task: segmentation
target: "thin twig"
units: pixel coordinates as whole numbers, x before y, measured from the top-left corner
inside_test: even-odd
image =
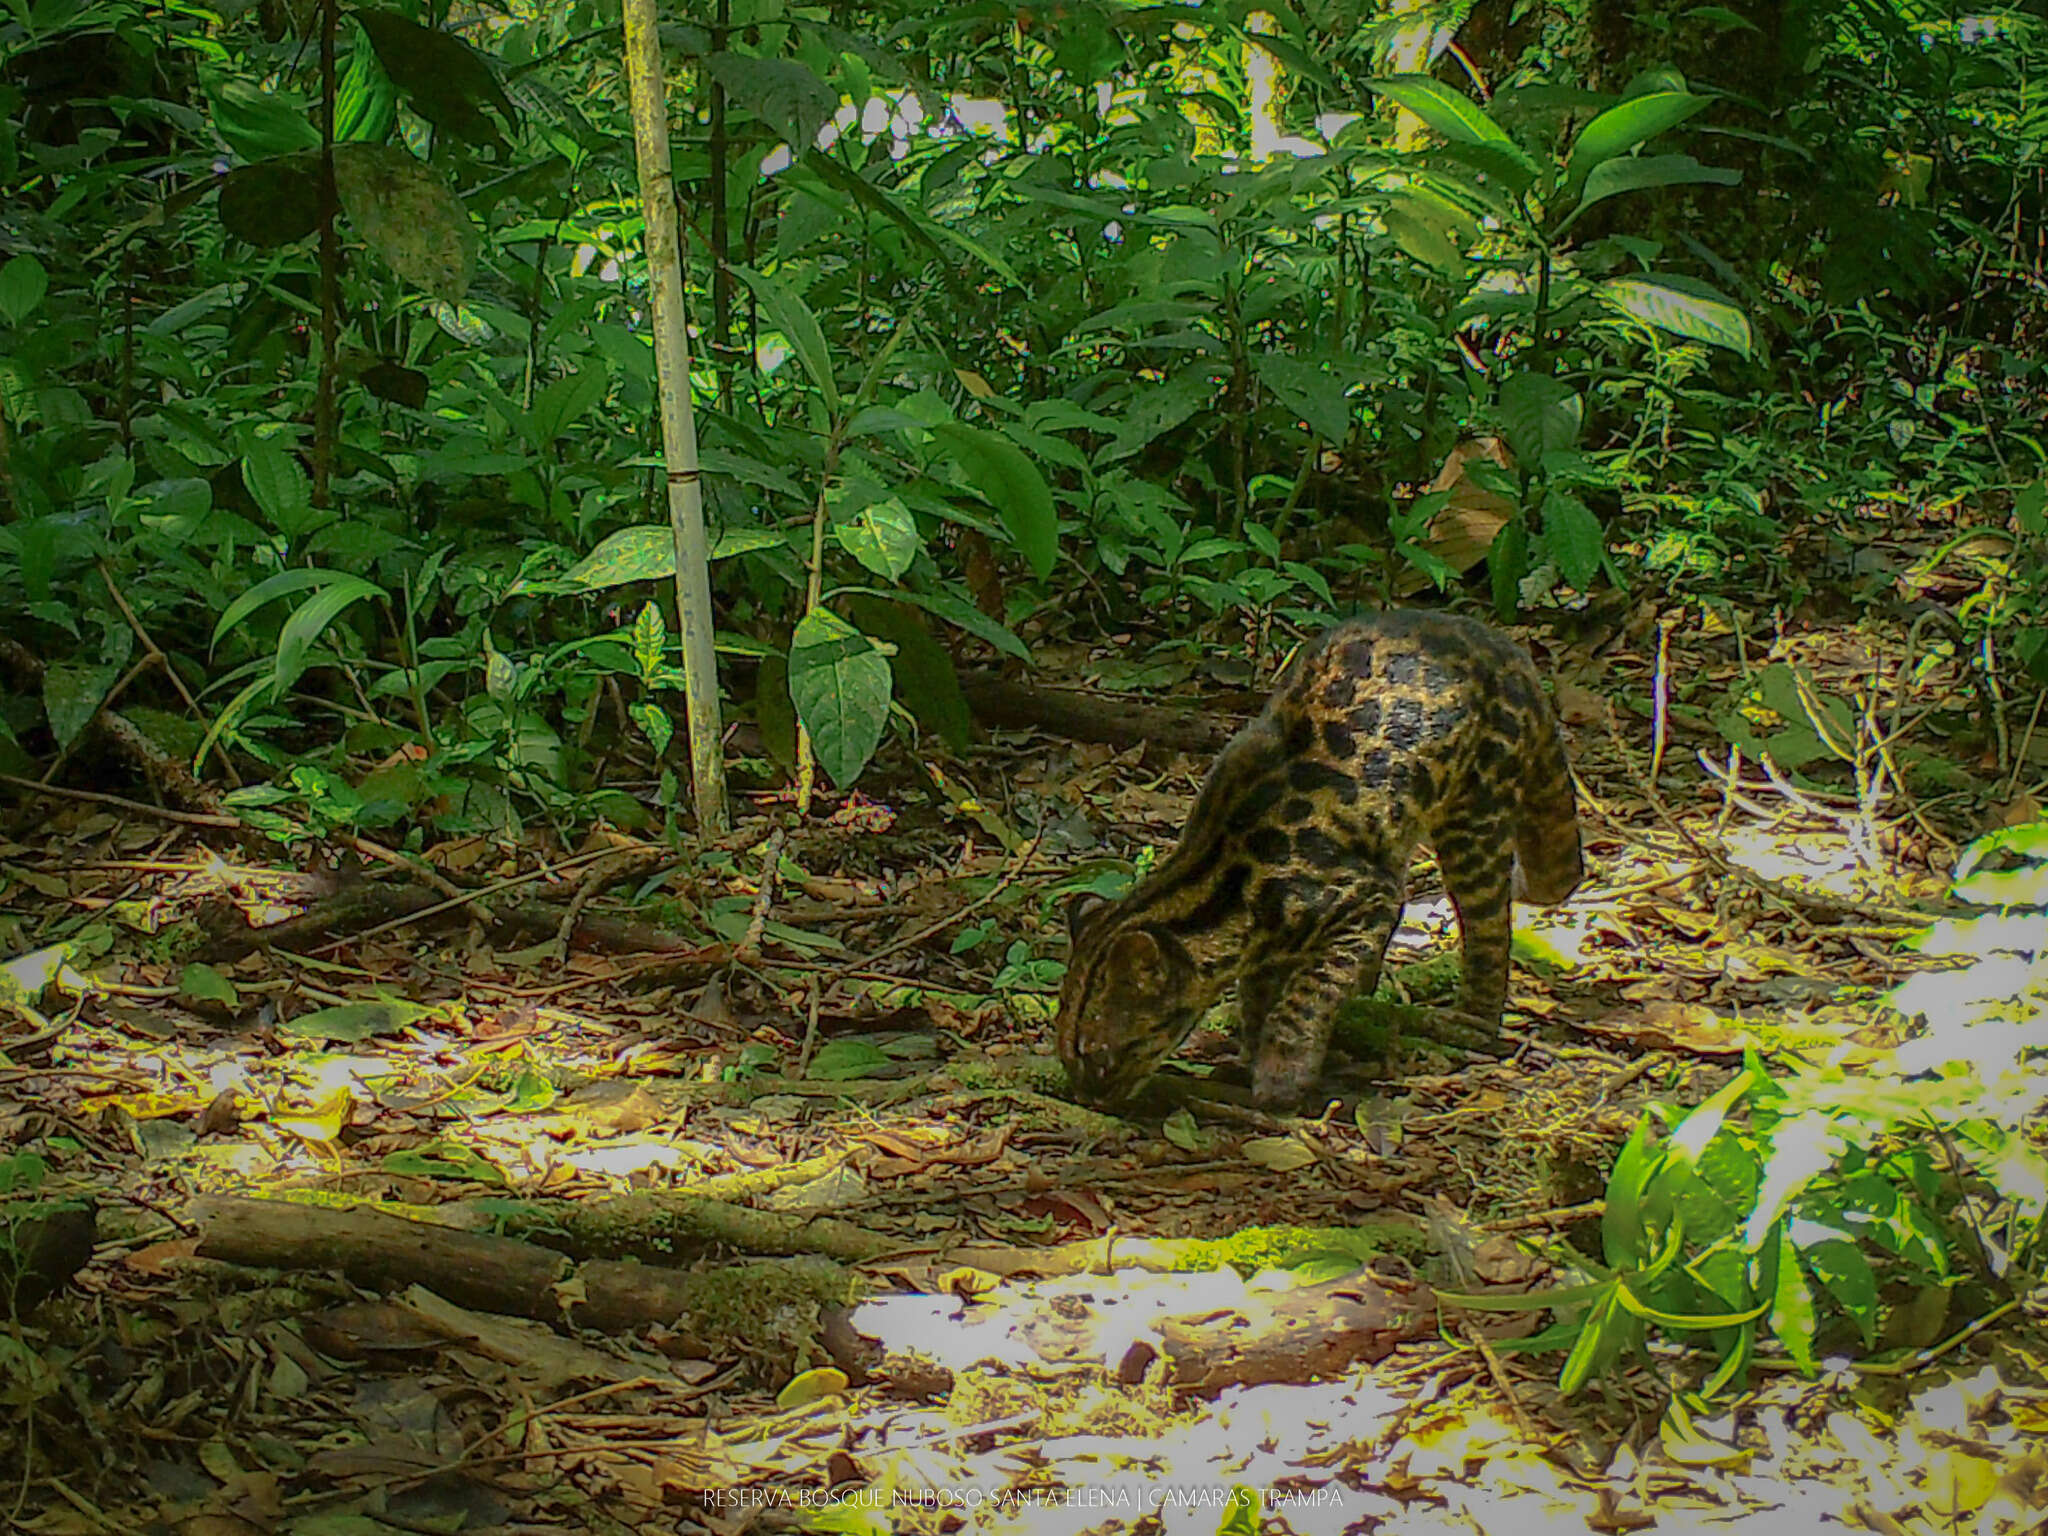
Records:
[[[777,828],[764,848],[762,866],[756,898],[747,928],[735,952],[736,958],[752,959],[759,957],[766,924],[778,884],[780,861],[789,830],[785,824]]]
[[[619,850],[607,848],[587,852],[556,864],[506,878],[473,890],[331,942],[309,953],[319,956],[416,923],[458,907],[474,904],[509,890],[573,870],[615,854]]]
[[[989,891],[960,908],[924,925],[872,954],[848,963],[828,978],[827,984],[831,986],[841,976],[858,969],[871,969],[885,959],[914,946],[966,918],[989,904],[1005,891],[1029,866],[1043,840],[1042,832],[1020,852]]]
[[[234,831],[247,830],[244,823],[234,817],[220,814],[187,812],[152,805],[105,793],[55,785],[0,772],[0,782],[48,796],[105,805],[181,824]]]
[[[1651,759],[1647,777],[1653,785],[1659,782],[1667,743],[1669,690],[1669,655],[1670,637],[1674,621],[1670,615],[1662,615],[1658,623],[1658,644],[1653,683],[1653,730]]]

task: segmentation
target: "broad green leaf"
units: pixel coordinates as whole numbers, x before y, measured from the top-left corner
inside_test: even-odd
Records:
[[[215,968],[207,964],[195,962],[186,965],[182,970],[178,989],[181,996],[203,1001],[216,1002],[230,1008],[240,1007],[240,993],[231,982]]]
[[[864,632],[895,647],[889,659],[896,694],[924,729],[934,732],[955,752],[964,752],[972,739],[973,723],[951,654],[934,638],[917,612],[902,603],[858,594],[849,603],[851,617]]]
[[[1480,105],[1461,92],[1430,76],[1412,73],[1365,81],[1368,89],[1398,104],[1447,139],[1474,144],[1490,144],[1514,150],[1513,142]]]
[[[794,632],[789,657],[789,691],[800,720],[808,731],[819,762],[837,786],[845,788],[855,781],[879,744],[888,720],[892,678],[887,657],[864,634],[828,609],[816,608],[806,615]]]
[[[1021,640],[1002,623],[985,615],[970,602],[947,592],[924,593],[907,590],[878,591],[866,588],[840,588],[847,595],[862,594],[913,604],[942,618],[1019,660],[1029,662],[1030,653]]]
[[[1654,274],[1611,279],[1596,290],[1609,302],[1635,319],[1686,338],[1724,347],[1747,359],[1752,347],[1752,328],[1747,315],[1716,290],[1693,279],[1665,274]]]
[[[850,1081],[873,1076],[879,1071],[885,1072],[893,1066],[892,1059],[871,1043],[849,1040],[834,1040],[821,1047],[812,1060],[807,1074],[812,1080],[833,1081]]]
[[[1649,1121],[1641,1118],[1610,1170],[1602,1222],[1602,1257],[1614,1268],[1635,1268],[1645,1262],[1642,1202],[1660,1158],[1652,1145]]]
[[[1576,392],[1549,374],[1526,371],[1512,376],[1501,385],[1500,414],[1509,446],[1518,462],[1534,470],[1548,454],[1567,451],[1577,442],[1583,419],[1583,401]]]
[[[836,417],[841,406],[830,354],[819,322],[801,296],[780,280],[736,263],[731,270],[749,285],[761,302],[772,327],[786,338],[823,397],[829,413]]]
[[[223,228],[232,236],[260,249],[275,249],[306,238],[316,231],[318,215],[319,162],[316,153],[303,152],[274,157],[230,170],[220,185],[218,212]]]
[[[1580,201],[1559,232],[1573,224],[1589,207],[1607,198],[1635,191],[1684,184],[1739,185],[1742,172],[1729,168],[1704,165],[1687,154],[1621,157],[1600,163],[1586,177]]]
[[[369,38],[381,66],[395,86],[407,94],[415,111],[429,122],[470,143],[487,144],[501,139],[497,130],[481,109],[488,107],[508,124],[519,118],[489,65],[466,41],[448,32],[422,25],[383,7],[361,6],[350,12]]]
[[[1518,514],[1500,528],[1488,550],[1487,558],[1490,589],[1496,615],[1505,621],[1513,618],[1518,605],[1520,581],[1528,572],[1528,530],[1526,524]]]
[[[478,254],[480,239],[465,207],[440,171],[420,161],[400,145],[339,144],[334,151],[335,184],[347,218],[370,247],[402,280],[451,305],[462,299],[470,286]]]
[[[712,53],[708,61],[710,73],[736,102],[786,140],[792,150],[800,153],[814,144],[819,130],[839,108],[840,93],[810,68],[794,59],[757,57],[731,52]]]
[[[834,527],[838,541],[865,567],[891,581],[899,579],[910,569],[923,545],[914,517],[899,497],[890,497],[866,506],[851,519]]]
[[[274,438],[259,438],[243,458],[241,476],[247,489],[274,529],[290,538],[304,532],[312,511],[310,483],[296,456],[290,453]]]
[[[1866,1256],[1852,1239],[1837,1233],[1825,1233],[1813,1238],[1800,1235],[1805,1222],[1794,1226],[1794,1241],[1807,1268],[1833,1297],[1862,1333],[1866,1348],[1874,1347],[1877,1335],[1878,1307],[1877,1281]]]
[[[1441,220],[1430,217],[1409,199],[1392,202],[1383,212],[1382,219],[1388,234],[1403,253],[1430,269],[1452,279],[1461,279],[1467,271],[1467,261],[1463,249]]]
[[[40,305],[48,290],[48,274],[42,262],[33,255],[24,253],[13,257],[0,267],[0,315],[13,324],[20,324]]]
[[[535,587],[556,587],[565,591],[598,591],[638,581],[673,579],[675,568],[674,534],[669,523],[635,525],[612,534],[556,583],[535,583]],[[714,561],[759,549],[787,546],[783,535],[764,529],[740,528],[721,530],[713,536],[709,558]]]
[[[374,1034],[394,1033],[431,1014],[432,1008],[396,999],[383,999],[342,1004],[299,1015],[280,1024],[278,1032],[297,1037],[349,1043],[359,1042]]]
[[[657,757],[665,757],[674,735],[675,723],[668,711],[658,704],[643,699],[635,701],[628,706],[628,714],[647,738]]]
[[[1582,593],[1589,591],[1600,569],[1604,552],[1604,533],[1597,516],[1578,498],[1562,491],[1552,491],[1546,496],[1543,506],[1544,530],[1548,553],[1571,586]]]
[[[66,663],[54,663],[46,668],[43,680],[43,701],[50,727],[60,747],[68,748],[76,742],[90,723],[119,675],[119,669],[112,666],[89,666]]]
[[[533,445],[537,448],[546,448],[564,435],[575,422],[603,399],[609,386],[608,372],[601,363],[591,362],[569,374],[552,381],[538,393],[528,417]]]
[[[340,614],[360,600],[385,596],[382,588],[364,578],[344,573],[328,573],[332,580],[294,611],[281,630],[273,670],[273,697],[281,696],[304,671],[310,650]]]
[[[335,108],[334,135],[337,142],[354,141],[384,143],[396,118],[397,92],[393,81],[378,59],[374,46],[351,49],[348,66],[338,83]]]
[[[1057,555],[1058,524],[1051,491],[1034,462],[1012,442],[997,433],[955,422],[935,425],[931,431],[940,448],[959,464],[976,490],[993,505],[1016,546],[1041,580],[1050,575]]]
[[[1302,419],[1325,443],[1343,443],[1350,434],[1351,411],[1346,397],[1350,380],[1324,368],[1314,361],[1281,353],[1261,352],[1253,357],[1253,370],[1260,382],[1291,412]]]
[[[1708,98],[1679,91],[1658,91],[1625,100],[1591,120],[1575,139],[1567,170],[1567,186],[1583,187],[1595,167],[1693,117],[1710,103]]]
[[[1161,436],[1189,420],[1215,396],[1221,380],[1204,364],[1183,369],[1161,384],[1137,384],[1116,423],[1116,436],[1096,454],[1098,465],[1106,465],[1141,450]]]
[[[422,1147],[404,1149],[386,1154],[380,1164],[384,1171],[407,1177],[448,1178],[501,1186],[506,1183],[505,1175],[498,1167],[475,1152],[454,1141],[441,1141]]]
[[[1817,1365],[1814,1348],[1818,1327],[1813,1295],[1807,1284],[1787,1227],[1783,1222],[1774,1222],[1752,1244],[1759,1252],[1776,1260],[1770,1267],[1776,1271],[1769,1328],[1804,1374],[1812,1377]]]
[[[237,155],[251,163],[294,151],[319,148],[320,136],[310,117],[306,99],[294,93],[265,90],[244,79],[208,68],[200,70],[200,80],[214,129]]]

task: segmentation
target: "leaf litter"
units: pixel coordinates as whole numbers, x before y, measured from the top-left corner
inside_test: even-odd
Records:
[[[1435,1306],[1430,1292],[1559,1280],[1539,1242],[1594,1225],[1610,1160],[1650,1102],[1699,1103],[1728,1081],[1742,1050],[1802,1047],[1873,1062],[1911,1034],[1876,991],[1950,962],[1896,944],[1938,907],[1939,872],[1966,836],[1884,771],[1886,707],[1849,696],[1883,651],[1867,633],[1773,640],[1761,689],[1730,635],[1704,624],[1659,724],[1650,656],[1624,635],[1559,659],[1595,881],[1566,909],[1518,921],[1516,1056],[1455,1060],[1402,1046],[1342,1078],[1350,1112],[1282,1122],[1196,1102],[1149,1129],[1067,1103],[1044,1049],[1061,948],[1056,898],[1178,832],[1201,761],[1014,733],[966,758],[887,778],[800,829],[773,803],[696,861],[610,839],[571,849],[451,841],[424,856],[449,876],[526,883],[429,919],[395,907],[286,947],[240,937],[330,910],[369,876],[269,866],[134,815],[67,805],[0,855],[10,959],[0,986],[0,1135],[99,1214],[74,1278],[3,1340],[10,1517],[21,1530],[359,1533],[421,1529],[1214,1531],[1677,1530],[1836,1524],[1879,1530],[2038,1529],[2048,1477],[2040,1330],[2016,1321],[1972,1346],[1867,1371],[1767,1372],[1739,1399],[1678,1409],[1641,1363],[1567,1398],[1549,1360],[1511,1352],[1536,1317]],[[1423,872],[1393,962],[1415,999],[1441,997],[1448,915]],[[1742,754],[1741,740],[1831,753],[1862,777],[1849,792]],[[641,902],[581,885],[580,865],[625,856]],[[204,1255],[252,1235],[274,1245],[266,1267]],[[1229,1051],[1206,1033],[1184,1055],[1201,1072]],[[395,1230],[416,1249],[364,1259]]]

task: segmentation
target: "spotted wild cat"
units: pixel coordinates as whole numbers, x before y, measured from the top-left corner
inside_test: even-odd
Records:
[[[1496,1028],[1505,1002],[1511,935],[1510,897],[1548,904],[1566,900],[1583,876],[1574,791],[1556,720],[1527,651],[1490,627],[1464,617],[1400,609],[1343,624],[1304,647],[1283,671],[1265,711],[1226,746],[1211,767],[1177,847],[1120,902],[1081,896],[1067,909],[1073,944],[1057,1022],[1057,1050],[1079,1097],[1108,1107],[1130,1098],[1235,980],[1259,1106],[1295,1107],[1318,1080],[1338,1005],[1374,989],[1404,901],[1409,863],[1418,843],[1431,846],[1460,919],[1464,974],[1459,1008]]]

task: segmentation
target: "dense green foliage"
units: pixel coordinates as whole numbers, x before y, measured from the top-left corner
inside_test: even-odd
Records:
[[[948,739],[965,729],[951,657],[984,646],[1019,657],[1051,608],[1079,593],[1106,618],[1146,611],[1163,637],[1213,615],[1300,623],[1485,566],[1500,610],[1563,604],[1641,578],[1797,600],[1819,570],[1850,573],[1872,509],[1999,530],[2014,546],[1961,611],[2041,663],[2040,366],[2031,356],[2043,28],[2012,10],[1956,21],[1906,6],[1813,3],[1617,19],[1604,8],[1434,7],[1387,19],[1088,6],[863,16],[758,7],[671,30],[710,510],[721,541],[720,629],[769,756],[790,759],[792,697],[834,779],[854,777],[884,732],[891,692]],[[285,768],[316,821],[503,825],[525,815],[636,814],[624,797],[587,798],[637,756],[632,721],[666,747],[667,622],[590,595],[667,569],[651,450],[652,389],[613,15],[600,5],[432,16],[407,6],[353,10],[336,29],[334,357],[322,379],[320,9],[26,6],[0,22],[1,597],[42,677],[16,686],[0,727],[15,742],[71,744],[112,690],[181,756]],[[814,514],[823,519],[824,609],[803,613]],[[125,676],[159,646],[169,675]]]

